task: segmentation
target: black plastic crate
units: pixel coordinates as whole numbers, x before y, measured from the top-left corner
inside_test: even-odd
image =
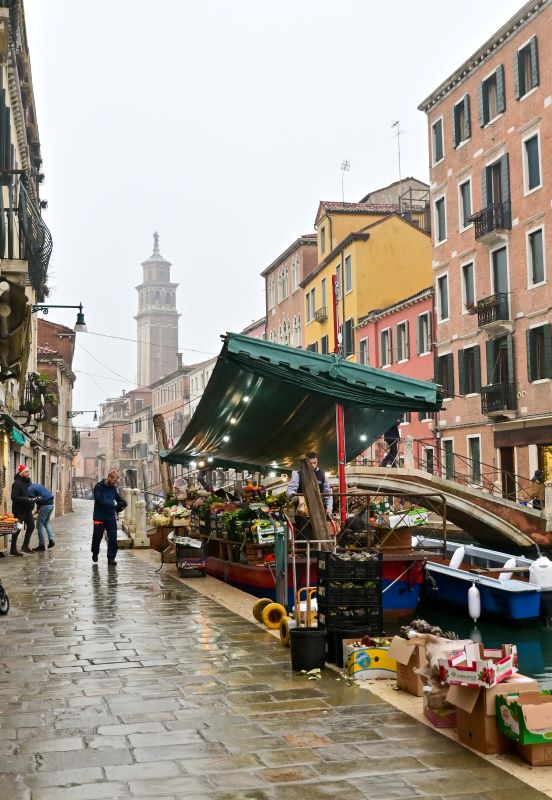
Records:
[[[353,606],[356,607],[366,605],[372,606],[381,603],[381,582],[379,577],[368,581],[357,581],[355,586],[343,586],[342,583],[351,583],[348,581],[340,581],[324,579],[318,581],[317,592],[318,603],[331,607],[337,605]]]
[[[346,559],[337,554],[323,551],[317,551],[317,559],[318,579],[367,580],[381,578],[382,570],[382,556],[381,552],[373,553],[371,559],[362,561]]]
[[[176,558],[178,570],[181,577],[204,577],[206,573],[207,543],[203,543],[199,548],[187,545],[176,543]]]
[[[343,668],[343,639],[350,639],[360,640],[364,636],[381,636],[383,632],[382,622],[374,624],[343,624],[336,628],[328,629],[327,634],[327,662],[334,663],[339,667]]]
[[[333,628],[338,627],[344,624],[358,625],[367,625],[372,628],[380,630],[383,625],[383,615],[381,604],[372,606],[354,607],[328,607],[318,602],[318,623],[319,627]]]

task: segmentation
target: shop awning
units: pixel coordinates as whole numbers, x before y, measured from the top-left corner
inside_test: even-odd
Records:
[[[322,355],[236,334],[228,334],[214,370],[199,404],[180,440],[172,450],[160,453],[167,463],[189,465],[190,461],[205,462],[205,468],[234,467],[238,469],[290,471],[306,451],[316,450],[324,469],[336,464],[336,402],[342,403],[345,413],[346,457],[349,462],[363,451],[407,411],[437,411],[441,405],[437,385],[354,363],[336,355]]]

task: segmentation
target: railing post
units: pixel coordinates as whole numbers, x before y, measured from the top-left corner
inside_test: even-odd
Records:
[[[549,480],[544,482],[544,505],[545,527],[546,531],[552,531],[552,481]]]
[[[133,547],[149,547],[149,540],[146,534],[146,501],[138,499],[135,504],[136,518],[135,531],[132,537],[133,541]]]
[[[123,499],[126,501],[127,505],[124,511],[123,522],[123,527],[127,532],[130,524],[131,518],[131,491],[132,491],[130,487],[123,487]]]
[[[414,467],[413,437],[409,435],[404,438],[404,449],[403,451],[404,467],[408,469],[413,469]]]

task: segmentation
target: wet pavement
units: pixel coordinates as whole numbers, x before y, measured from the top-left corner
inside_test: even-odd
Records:
[[[289,653],[273,636],[165,574],[158,574],[133,551],[119,550],[117,568],[107,566],[104,542],[97,566],[90,560],[91,502],[76,501],[76,513],[55,521],[57,547],[43,553],[0,560],[0,573],[13,605],[7,617],[0,618],[0,800],[93,800],[127,798],[238,800],[346,800],[432,797],[463,800],[544,800],[544,795],[382,701],[368,691],[349,686],[330,669],[316,682],[290,672]]]

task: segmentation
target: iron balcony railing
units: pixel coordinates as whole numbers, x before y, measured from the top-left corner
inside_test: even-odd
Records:
[[[508,293],[498,293],[482,299],[477,302],[475,309],[478,319],[478,326],[482,327],[498,321],[505,321],[510,319],[510,315],[508,297]]]
[[[499,383],[481,387],[481,403],[482,413],[487,415],[499,413],[505,411],[513,411],[517,408],[515,384],[511,383]]]
[[[321,322],[325,321],[327,318],[327,308],[325,307],[321,307],[321,308],[315,311],[314,317],[316,321]]]
[[[486,238],[494,232],[498,231],[511,229],[511,203],[509,200],[503,202],[495,203],[488,206],[470,217],[475,226],[475,237],[477,240]]]

